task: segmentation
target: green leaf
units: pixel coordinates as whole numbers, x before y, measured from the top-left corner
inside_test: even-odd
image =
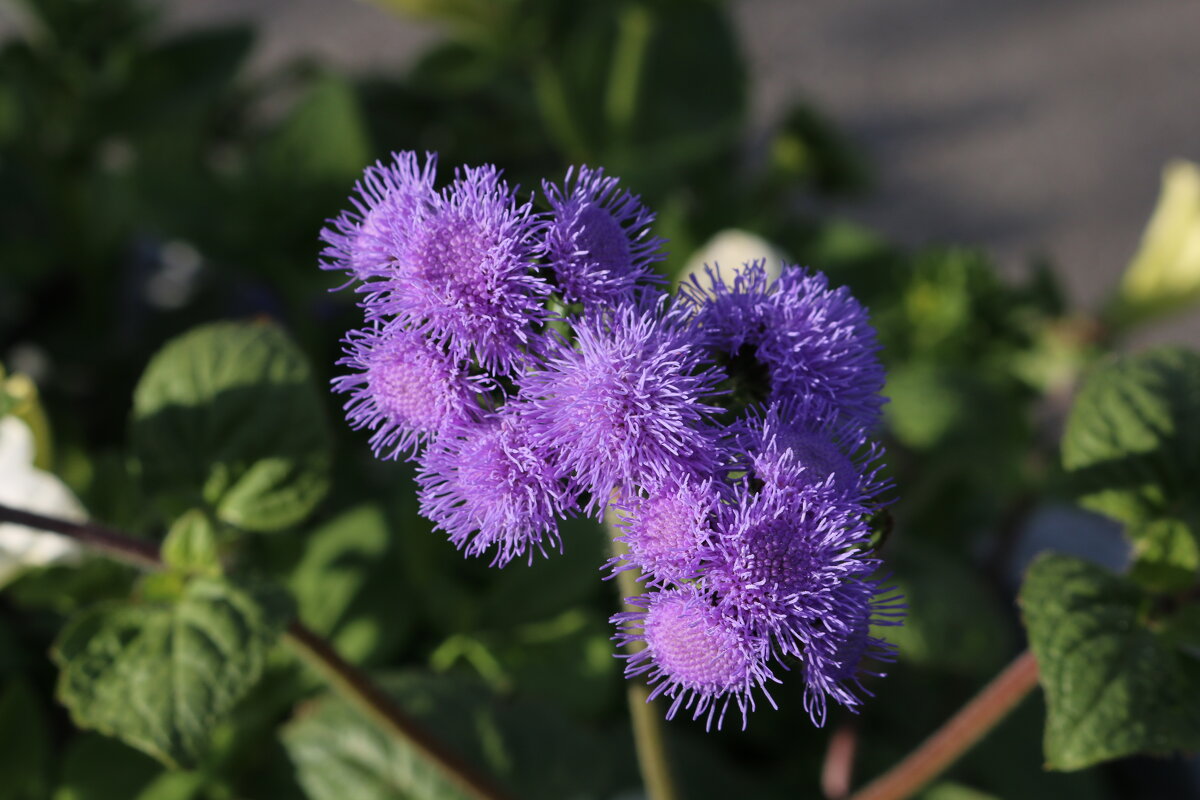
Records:
[[[302,98],[264,146],[263,157],[268,170],[290,185],[309,183],[325,184],[345,182],[357,176],[369,159],[370,147],[364,122],[353,89],[345,79],[332,73],[322,73],[315,79]]]
[[[288,582],[298,605],[298,615],[317,633],[329,637],[338,652],[355,663],[386,657],[411,629],[414,615],[404,610],[411,607],[411,593],[403,577],[403,566],[394,547],[386,518],[377,505],[363,505],[341,514],[318,528],[306,537],[306,549]]]
[[[387,676],[379,680],[407,712],[456,753],[485,773],[514,788],[514,795],[529,800],[559,800],[564,797],[606,797],[615,794],[614,780],[623,765],[599,738],[574,726],[550,709],[522,701],[497,702],[477,683],[454,678],[404,674]],[[285,727],[282,739],[298,771],[299,780],[311,800],[449,800],[464,797],[412,749],[385,735],[339,698],[329,696],[314,702]]]
[[[118,741],[95,734],[84,734],[71,738],[62,761],[61,776],[52,800],[112,800],[118,798],[140,798],[142,790],[151,785],[163,772],[161,766],[148,757]]]
[[[1147,618],[1152,598],[1134,584],[1086,562],[1064,555],[1044,554],[1028,571],[1019,599],[1046,697],[1047,713],[1044,745],[1047,764],[1052,769],[1080,769],[1102,761],[1138,753],[1165,755],[1177,750],[1200,749],[1200,662],[1175,647],[1172,640],[1160,632],[1170,625]]]
[[[957,782],[949,781],[939,781],[924,791],[920,796],[920,800],[998,800],[995,795],[979,791]]]
[[[1200,565],[1200,548],[1192,528],[1182,521],[1175,519],[1157,519],[1138,526],[1132,531],[1134,559],[1129,576],[1146,587],[1161,592],[1170,593],[1184,590],[1195,582]]]
[[[329,481],[330,437],[306,359],[278,326],[268,322],[240,323],[223,322],[203,326],[171,341],[152,359],[135,391],[131,438],[148,492],[159,497],[173,515],[193,507],[204,507],[220,522],[247,530],[268,531],[298,523],[310,513],[327,491]]]
[[[210,733],[259,678],[269,652],[290,616],[289,602],[277,591],[235,585],[227,581],[199,578],[189,583],[178,603],[109,603],[94,607],[73,619],[62,632],[52,654],[61,671],[57,692],[78,725],[115,736],[172,766],[194,765],[207,746]]]
[[[29,800],[47,795],[50,751],[51,745],[44,710],[39,702],[40,697],[25,679],[15,679],[6,683],[0,694],[0,776],[0,800]]]
[[[872,633],[898,646],[900,659],[914,664],[971,675],[990,673],[1000,666],[1011,653],[1011,636],[1005,614],[993,592],[979,580],[978,572],[956,559],[943,554],[934,548],[909,542],[910,547],[900,551],[895,564],[896,574],[893,581],[903,594],[908,608],[908,614],[902,626],[876,628]]]
[[[162,558],[169,567],[180,572],[216,577],[222,573],[217,535],[212,522],[203,511],[193,509],[178,518],[171,527],[162,546]]]
[[[1062,444],[1063,463],[1078,488],[1082,505],[1136,526],[1156,518],[1173,518],[1187,521],[1200,517],[1194,477],[1200,473],[1200,353],[1180,347],[1164,347],[1134,356],[1119,357],[1102,364],[1087,379],[1071,408]]]
[[[613,99],[630,93],[625,120],[640,163],[651,165],[659,158],[672,165],[686,165],[690,159],[702,160],[735,141],[740,132],[747,101],[745,67],[728,11],[718,2],[673,2],[623,5],[619,25],[620,42],[634,37],[641,49],[636,69],[623,70],[620,49],[614,57],[608,90],[610,121],[618,133],[621,129],[621,103]]]

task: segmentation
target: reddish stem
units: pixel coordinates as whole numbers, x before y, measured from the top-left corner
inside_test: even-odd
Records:
[[[1025,651],[938,730],[898,764],[853,795],[849,800],[901,800],[914,794],[947,768],[981,739],[1028,695],[1036,685],[1038,676],[1037,664],[1031,652]]]

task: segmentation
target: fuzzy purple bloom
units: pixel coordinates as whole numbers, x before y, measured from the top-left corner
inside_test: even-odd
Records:
[[[589,510],[602,511],[618,486],[627,492],[672,475],[707,475],[714,465],[714,433],[707,427],[710,415],[719,409],[704,402],[714,393],[720,373],[701,367],[701,355],[679,313],[664,310],[664,300],[643,306],[628,305],[587,315],[574,324],[574,342],[557,335],[548,337],[539,364],[521,379],[520,390],[534,439],[583,488],[591,492]]]
[[[738,502],[721,507],[712,561],[703,574],[704,580],[717,594],[721,611],[737,619],[752,634],[770,638],[777,658],[797,657],[804,665],[809,691],[805,704],[817,725],[823,724],[826,694],[851,708],[857,703],[852,691],[861,659],[867,651],[882,652],[866,636],[866,625],[881,602],[874,599],[880,588],[871,577],[880,563],[866,551],[870,533],[864,519],[865,508],[847,502],[833,487],[832,475],[824,485],[782,489],[767,485],[758,495],[742,491]]]
[[[403,228],[405,221],[417,214],[436,198],[434,183],[436,171],[436,155],[428,153],[422,166],[415,152],[393,153],[391,163],[378,162],[366,168],[362,177],[356,183],[350,199],[353,209],[342,213],[321,231],[320,238],[326,243],[321,268],[344,270],[354,279],[364,281],[398,267],[402,249],[396,237]]]
[[[749,622],[779,632],[784,651],[790,649],[788,630],[796,621],[820,616],[822,598],[845,580],[874,572],[878,562],[859,551],[869,541],[869,530],[863,519],[863,507],[845,502],[829,483],[813,487],[802,480],[796,488],[767,486],[755,495],[742,487],[735,502],[720,506],[713,559],[704,576],[722,598],[723,605]]]
[[[799,399],[770,403],[765,410],[754,410],[734,427],[730,437],[735,453],[734,462],[756,479],[779,489],[797,489],[801,485],[827,484],[846,501],[871,509],[877,507],[890,484],[879,477],[878,461],[883,453],[879,446],[869,442],[856,424],[841,419],[833,405],[812,395]]]
[[[514,558],[527,554],[531,562],[535,550],[545,555],[546,547],[561,546],[556,522],[574,507],[574,499],[556,472],[530,445],[520,417],[507,408],[483,422],[459,424],[444,431],[421,458],[418,476],[420,513],[435,523],[435,528],[447,533],[451,542],[470,556],[478,556],[491,549],[493,566],[503,566]]]
[[[559,291],[567,302],[580,302],[587,306],[633,300],[636,287],[663,283],[650,266],[663,258],[660,248],[663,242],[649,234],[654,215],[643,205],[638,197],[618,188],[618,179],[604,174],[603,170],[582,166],[569,169],[561,187],[545,182],[542,187],[552,210],[545,228],[541,252],[552,268]]]
[[[731,373],[764,373],[768,401],[815,396],[827,401],[847,420],[869,429],[878,423],[884,401],[880,394],[885,381],[876,335],[865,310],[844,286],[830,289],[826,275],[787,265],[773,284],[768,277],[762,261],[747,264],[728,285],[718,268],[709,268],[706,288],[695,275],[681,290],[707,345],[729,362]]]
[[[711,520],[720,501],[717,485],[711,480],[698,481],[685,476],[668,478],[649,488],[645,495],[626,500],[618,506],[620,513],[618,525],[623,534],[616,539],[625,545],[626,553],[608,562],[614,571],[637,568],[645,579],[656,585],[680,584],[696,577],[712,537]]]
[[[534,247],[538,225],[529,203],[520,203],[494,167],[461,168],[452,184],[399,224],[403,229],[396,233],[396,266],[385,275],[362,286],[368,317],[395,317],[412,330],[421,331],[461,360],[473,357],[489,371],[508,372],[523,356],[521,349],[533,328],[548,318],[543,304],[550,287],[536,274]]]
[[[830,699],[855,711],[865,690],[860,679],[894,657],[894,648],[872,634],[873,626],[900,624],[902,599],[879,583],[867,520],[881,507],[888,483],[878,477],[879,448],[868,437],[880,417],[884,376],[868,315],[844,287],[831,289],[824,275],[789,266],[772,284],[761,262],[750,263],[727,283],[716,267],[682,287],[682,301],[669,302],[653,269],[663,243],[651,235],[652,213],[600,169],[572,168],[560,184],[542,183],[550,211],[536,215],[492,166],[459,169],[448,186],[435,190],[436,157],[400,153],[365,170],[346,211],[322,230],[324,269],[344,270],[357,285],[367,325],[348,334],[334,389],[349,396],[344,405],[351,427],[371,430],[371,447],[383,459],[417,452],[420,512],[468,556],[488,555],[495,566],[562,546],[557,523],[581,509],[597,515],[616,502],[623,553],[607,563],[613,572],[638,569],[648,593],[628,600],[638,611],[616,615],[617,641],[632,646],[625,674],[647,678],[653,695],[671,697],[668,718],[683,708],[719,727],[731,705],[745,718],[778,669],[796,668],[805,681],[805,710],[821,725]]]
[[[682,708],[692,710],[694,719],[705,715],[707,727],[721,727],[730,701],[741,711],[744,728],[748,712],[755,708],[754,691],[759,688],[774,707],[774,702],[765,688],[766,682],[777,682],[767,663],[769,649],[767,640],[747,631],[735,619],[721,613],[708,595],[694,585],[685,585],[630,599],[631,603],[646,610],[615,615],[612,620],[620,626],[620,632],[615,638],[622,644],[642,642],[645,648],[628,656],[626,677],[648,674],[648,683],[653,686],[650,699],[663,695],[673,698],[666,715],[669,720]]]
[[[377,456],[390,459],[417,448],[421,442],[448,426],[474,418],[480,409],[476,397],[491,387],[491,379],[471,375],[458,363],[419,334],[404,329],[395,324],[383,325],[377,324],[364,330],[351,331],[344,340],[346,355],[336,363],[355,371],[332,380],[334,391],[351,394],[344,406],[352,429],[367,428],[373,432],[369,443]]]
[[[868,667],[868,662],[887,663],[895,660],[896,646],[871,634],[871,626],[895,626],[901,624],[906,607],[898,594],[872,579],[852,579],[841,583],[828,599],[829,611],[812,627],[803,652],[803,672],[806,686],[804,707],[817,725],[823,725],[826,716],[827,700],[831,699],[854,712],[861,703],[861,695],[871,696],[860,680],[864,676],[882,677],[885,673]]]

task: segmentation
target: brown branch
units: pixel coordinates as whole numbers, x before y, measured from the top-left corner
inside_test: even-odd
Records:
[[[852,776],[858,741],[857,724],[852,720],[846,720],[835,729],[829,741],[821,774],[821,785],[823,793],[828,800],[841,800],[849,794],[852,784]]]
[[[1025,651],[938,730],[897,765],[852,796],[849,800],[900,800],[911,796],[946,769],[981,739],[1028,695],[1036,685],[1038,674],[1037,664],[1031,652]]]
[[[163,569],[158,547],[151,542],[133,538],[121,533],[90,522],[75,522],[46,516],[0,505],[0,521],[48,531],[72,538],[116,560],[144,569]]]
[[[284,640],[298,656],[323,676],[335,690],[360,711],[390,734],[415,750],[438,768],[444,778],[471,800],[507,800],[507,796],[439,742],[413,720],[379,687],[361,670],[341,658],[329,643],[310,630],[300,620],[292,620],[285,633]],[[72,538],[114,559],[143,569],[156,570],[165,567],[155,544],[89,522],[79,523],[45,516],[0,505],[0,523],[12,523],[52,532]]]

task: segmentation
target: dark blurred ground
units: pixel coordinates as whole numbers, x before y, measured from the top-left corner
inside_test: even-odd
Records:
[[[1200,3],[1171,0],[1072,0],[966,4],[952,0],[742,0],[732,4],[751,68],[754,118],[763,125],[793,97],[809,98],[863,147],[873,165],[877,185],[867,198],[839,210],[905,243],[948,242],[979,245],[1012,274],[1036,254],[1047,254],[1058,263],[1077,303],[1096,305],[1133,253],[1156,196],[1161,167],[1170,157],[1200,158]],[[174,26],[199,25],[230,19],[252,19],[260,26],[262,44],[255,56],[258,65],[306,52],[356,70],[399,70],[439,32],[353,0],[172,0],[167,15]],[[1145,339],[1200,342],[1200,314],[1149,331]]]

